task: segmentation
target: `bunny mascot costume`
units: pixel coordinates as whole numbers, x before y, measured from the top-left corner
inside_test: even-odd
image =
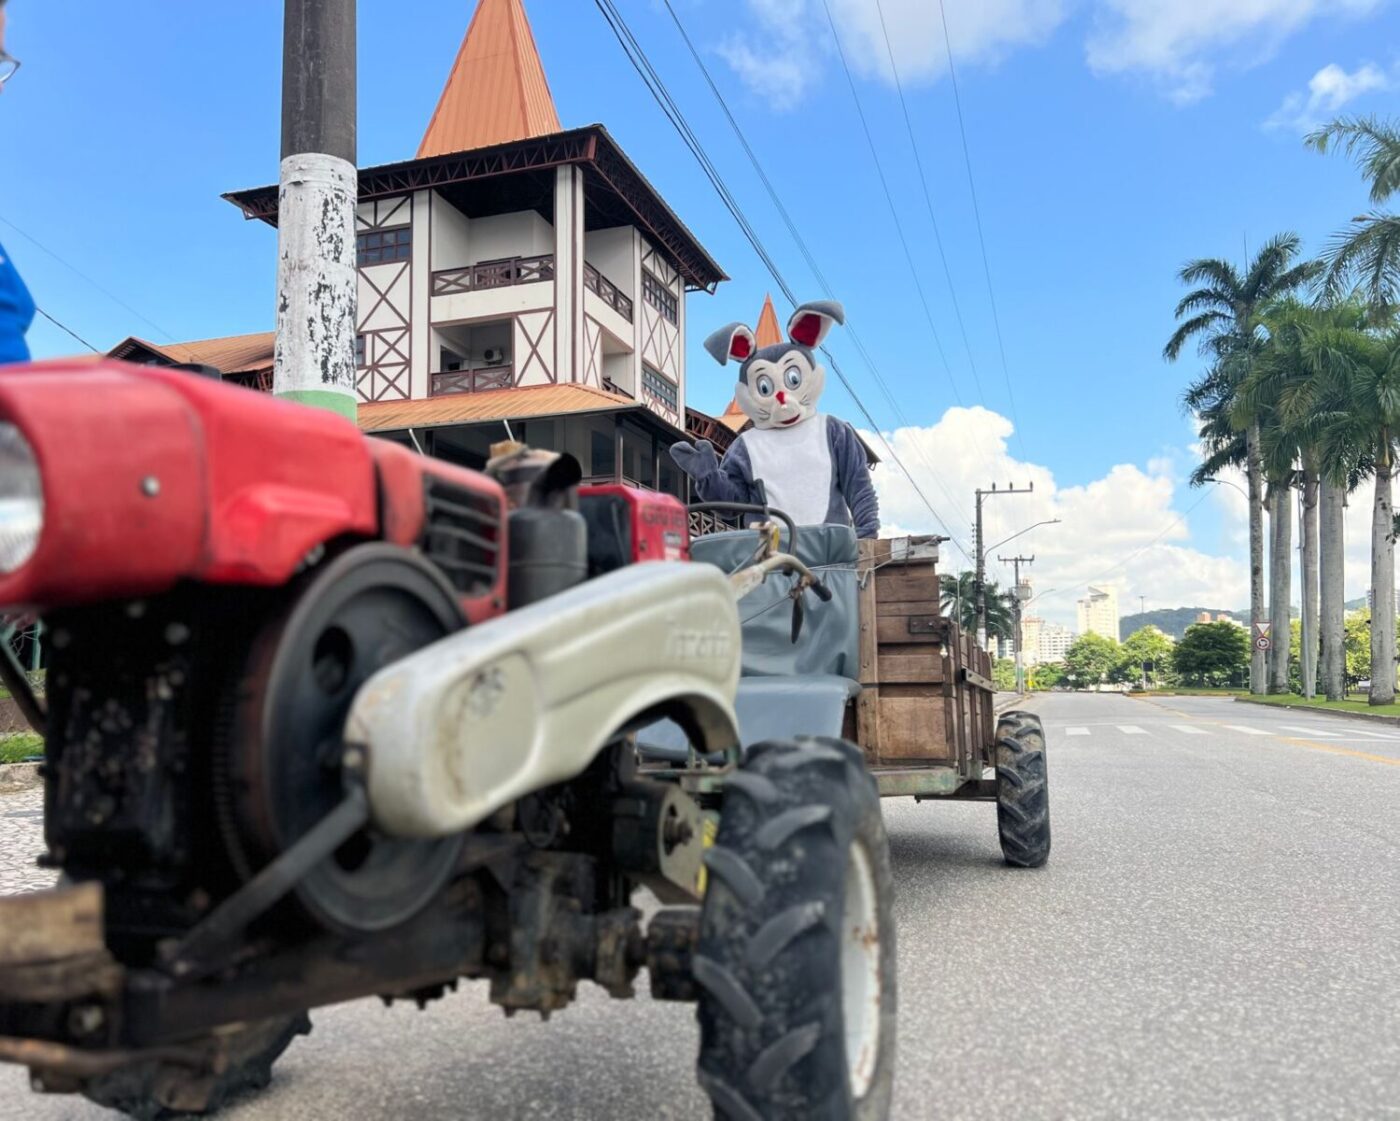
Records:
[[[694,481],[701,500],[766,504],[787,513],[798,524],[853,524],[860,539],[879,536],[878,504],[863,444],[850,424],[815,410],[824,387],[825,371],[814,353],[833,325],[844,323],[843,307],[835,301],[816,301],[797,307],[787,326],[789,342],[758,349],[751,328],[737,322],[718,330],[705,341],[706,350],[721,363],[740,361],[736,400],[753,424],[734,441],[721,462],[709,441],[675,443],[670,450],[673,459]]]

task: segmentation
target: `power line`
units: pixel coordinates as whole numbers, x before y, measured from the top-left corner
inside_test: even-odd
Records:
[[[177,342],[173,336],[92,278],[67,261],[10,220],[0,214],[0,222],[9,227],[36,247],[124,309],[162,335],[170,342]]]
[[[835,298],[834,290],[773,184],[719,87],[681,20],[671,0],[664,0],[671,18],[724,114],[793,240],[828,298]],[[845,330],[873,376],[891,410],[905,427],[913,428],[848,316]],[[915,451],[953,508],[965,522],[969,520],[966,511],[944,484],[916,444]]]
[[[44,310],[36,306],[37,313],[93,352],[100,355],[104,353]]]
[[[797,298],[771,255],[729,189],[660,77],[653,67],[612,0],[595,0],[596,5],[621,45],[629,60],[697,161],[758,256],[790,303],[797,305]],[[824,347],[823,352],[837,376],[895,464],[900,468],[930,513],[964,555],[971,555],[930,501],[909,470],[891,446],[831,352]]]
[[[896,230],[938,353],[953,388],[954,396],[960,406],[963,402],[934,321],[929,303],[925,292],[876,147],[858,95],[852,74],[827,0],[822,0],[823,4],[861,126],[867,141],[878,177],[895,225]],[[979,380],[977,384],[979,401],[983,397]]]
[[[920,183],[934,234],[935,242],[943,269],[956,319],[974,379],[981,395],[980,377],[961,310],[932,200],[928,178],[921,156],[912,121],[892,47],[881,0],[876,0],[876,7],[911,147],[919,174]]]
[[[938,0],[944,35],[950,80],[954,98],[979,243],[1000,357],[1018,443],[1024,456],[1025,450],[1010,377],[991,275],[965,124],[949,35],[944,0]]]

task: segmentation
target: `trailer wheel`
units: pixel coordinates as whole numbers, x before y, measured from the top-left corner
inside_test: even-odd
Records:
[[[217,1075],[150,1061],[87,1081],[81,1093],[99,1105],[119,1112],[136,1121],[164,1121],[213,1113],[234,1099],[263,1089],[270,1083],[272,1066],[298,1035],[307,1034],[311,1028],[310,1019],[304,1014],[240,1026],[225,1041],[226,1066]]]
[[[896,963],[890,859],[877,789],[858,748],[838,739],[805,738],[757,745],[726,785],[716,843],[706,855],[708,881],[693,969],[698,988],[701,1037],[698,1077],[721,1121],[880,1121],[888,1116],[893,1086],[896,1015]]]
[[[1014,711],[1003,714],[998,722],[995,751],[999,837],[1004,858],[1008,864],[1020,867],[1040,867],[1049,857],[1051,841],[1044,731],[1039,717],[1028,712]]]

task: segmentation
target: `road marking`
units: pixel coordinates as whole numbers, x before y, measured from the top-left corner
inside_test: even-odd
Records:
[[[1314,743],[1306,740],[1282,737],[1283,742],[1313,750],[1346,756],[1391,766],[1400,766],[1400,758],[1377,755],[1331,744]]]
[[[1369,731],[1355,730],[1347,737],[1358,736],[1389,741],[1393,742],[1396,738],[1394,735]]]
[[[1222,726],[1229,730],[1248,735],[1267,736],[1273,734],[1267,731],[1247,726],[1227,724]]]
[[[1205,729],[1192,725],[1170,725],[1173,729],[1188,735],[1203,735],[1208,734]]]
[[[1133,725],[1118,725],[1117,727],[1120,732],[1127,735],[1143,735],[1147,734],[1143,728]]]
[[[1319,729],[1311,727],[1301,726],[1281,725],[1280,728],[1290,731],[1299,732],[1313,736],[1327,738],[1338,738],[1339,734],[1334,732]]]
[[[1068,727],[1065,733],[1069,736],[1086,736],[1090,735],[1090,730],[1086,727]]]

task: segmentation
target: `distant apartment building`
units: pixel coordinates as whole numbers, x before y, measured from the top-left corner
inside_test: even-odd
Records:
[[[1116,588],[1112,585],[1091,586],[1087,587],[1087,595],[1077,602],[1079,634],[1093,633],[1118,641],[1120,637],[1118,602]]]
[[[1213,617],[1209,611],[1202,611],[1196,616],[1195,623],[1200,624],[1208,624],[1213,621]]]
[[[1039,630],[1037,650],[1037,661],[1043,663],[1063,661],[1068,650],[1077,636],[1074,631],[1060,624],[1042,622]]]
[[[1022,631],[1021,638],[1024,662],[1029,665],[1035,665],[1040,659],[1040,645],[1042,630],[1045,622],[1042,618],[1034,616],[1024,616],[1021,623]]]

